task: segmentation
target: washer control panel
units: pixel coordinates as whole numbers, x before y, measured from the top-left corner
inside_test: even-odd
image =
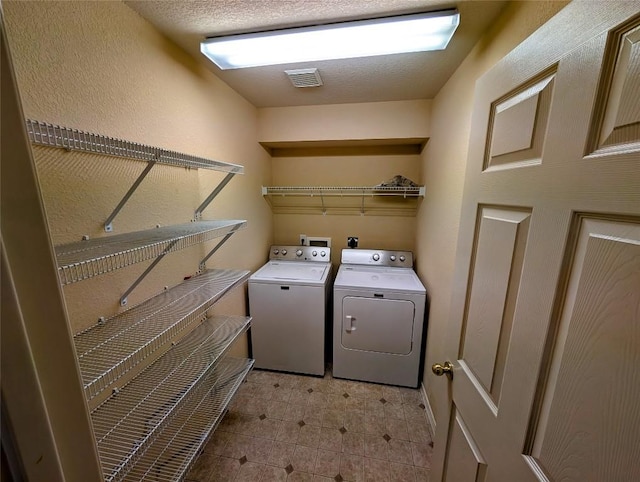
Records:
[[[372,250],[368,249],[342,249],[341,264],[350,264],[376,266],[398,267],[413,268],[413,257],[412,252],[406,251]]]
[[[272,246],[270,250],[269,260],[302,261],[314,261],[327,263],[330,262],[330,248],[311,246],[279,246]]]

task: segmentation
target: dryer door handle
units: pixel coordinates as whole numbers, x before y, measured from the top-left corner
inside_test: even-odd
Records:
[[[356,330],[356,327],[354,326],[354,322],[356,319],[354,316],[350,315],[346,315],[345,318],[345,328],[344,328],[347,333],[350,333]]]

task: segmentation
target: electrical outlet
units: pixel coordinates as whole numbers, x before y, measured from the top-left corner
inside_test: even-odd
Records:
[[[350,248],[357,248],[358,246],[358,237],[355,237],[351,236],[347,238],[347,246]]]
[[[300,243],[300,246],[306,246],[307,244],[307,238],[306,234],[300,234],[299,239]]]

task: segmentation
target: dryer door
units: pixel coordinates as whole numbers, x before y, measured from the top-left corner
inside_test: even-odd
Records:
[[[412,341],[415,307],[412,301],[345,296],[342,301],[342,346],[347,349],[406,355],[412,352]]]

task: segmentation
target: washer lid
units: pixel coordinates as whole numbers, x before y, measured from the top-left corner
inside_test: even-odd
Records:
[[[341,288],[370,289],[382,289],[396,291],[405,291],[423,293],[427,291],[414,271],[410,268],[399,268],[371,267],[352,265],[341,265],[336,278],[334,286]]]
[[[259,281],[281,281],[294,282],[298,281],[323,283],[329,271],[330,263],[292,262],[270,261],[252,275],[250,280]]]

